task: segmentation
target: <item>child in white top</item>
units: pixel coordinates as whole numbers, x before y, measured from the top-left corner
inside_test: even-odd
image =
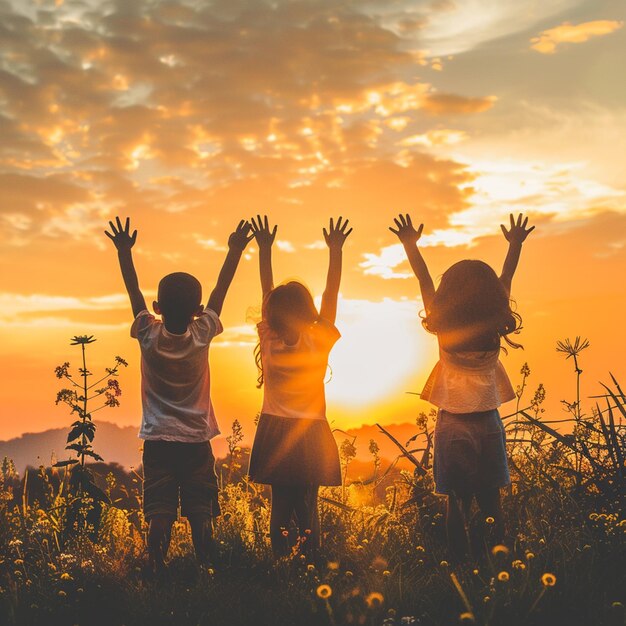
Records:
[[[347,230],[348,222],[340,217],[336,225],[330,219],[330,229],[322,231],[330,251],[329,271],[319,314],[307,288],[295,280],[274,288],[271,261],[271,249],[277,228],[270,230],[267,218],[252,219],[252,229],[259,248],[261,281],[263,294],[262,321],[258,324],[259,342],[256,357],[260,371],[259,386],[264,385],[263,406],[252,449],[249,473],[252,480],[271,485],[272,497],[270,532],[273,552],[277,557],[287,555],[295,539],[289,529],[294,517],[304,552],[314,553],[319,543],[319,526],[317,499],[319,485],[341,485],[341,474],[337,448],[326,418],[324,382],[330,351],[340,335],[334,325],[341,277],[342,247],[352,229]]]
[[[423,223],[416,231],[409,215],[400,215],[395,221],[396,228],[390,228],[403,244],[412,268],[419,282],[425,310],[424,328],[438,336],[440,359],[428,379],[421,396],[439,408],[435,434],[435,450],[433,470],[437,492],[447,495],[446,525],[449,545],[453,557],[462,558],[468,553],[467,531],[472,500],[476,498],[483,520],[476,529],[476,542],[484,546],[484,520],[493,518],[493,539],[500,543],[504,533],[499,489],[510,482],[506,453],[504,431],[498,411],[499,405],[516,397],[499,357],[501,338],[512,348],[522,347],[510,339],[509,334],[520,332],[521,317],[510,309],[511,282],[518,263],[523,242],[534,227],[526,228],[528,220],[520,214],[516,220],[510,215],[510,229],[501,226],[509,247],[500,278],[487,264],[480,261],[467,260],[456,263],[444,273],[437,291],[417,244],[423,229]]]
[[[196,556],[201,563],[207,562],[213,549],[212,534],[212,518],[218,515],[217,485],[210,439],[219,433],[210,397],[208,350],[212,338],[223,331],[219,317],[225,297],[243,252],[249,240],[250,225],[242,220],[227,242],[229,250],[206,308],[201,305],[202,289],[198,280],[190,274],[179,272],[167,275],[159,283],[158,300],[153,303],[154,312],[163,318],[158,320],[148,312],[143,294],[140,289],[131,251],[137,236],[136,230],[131,234],[129,217],[123,226],[118,216],[115,223],[109,222],[111,233],[104,231],[116,247],[122,275],[131,303],[134,319],[130,335],[138,340],[141,351],[141,387],[143,414],[139,437],[144,439],[143,464],[144,471],[143,498],[144,515],[149,524],[148,547],[150,566],[155,570],[162,570],[169,545],[172,524],[177,515],[179,498],[183,515],[189,519]]]

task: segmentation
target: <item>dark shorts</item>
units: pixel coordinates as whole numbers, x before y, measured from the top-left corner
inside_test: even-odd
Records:
[[[473,494],[481,490],[506,486],[510,483],[510,478],[506,453],[504,428],[498,410],[464,414],[455,414],[439,409],[435,432],[433,469],[435,484],[435,491],[440,494],[463,496]]]
[[[341,471],[337,446],[326,419],[313,419],[284,417],[261,413],[251,453],[249,475],[254,482],[275,485],[341,485]]]
[[[149,521],[153,516],[161,515],[176,518],[180,499],[181,515],[187,517],[193,516],[214,517],[220,514],[217,479],[215,471],[215,461],[210,442],[191,443],[157,440],[144,441],[143,458],[144,481],[143,486],[143,507],[145,518]]]

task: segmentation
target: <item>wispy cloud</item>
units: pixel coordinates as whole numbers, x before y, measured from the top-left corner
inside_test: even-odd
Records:
[[[565,22],[553,28],[542,31],[539,35],[531,39],[531,49],[543,54],[553,54],[561,44],[570,43],[583,43],[593,38],[610,34],[622,28],[625,23],[621,21],[611,20],[597,20],[574,24]]]

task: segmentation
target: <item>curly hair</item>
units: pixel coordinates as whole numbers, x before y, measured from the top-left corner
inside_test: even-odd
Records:
[[[439,335],[444,344],[457,349],[491,349],[500,347],[500,337],[512,348],[521,348],[521,344],[512,341],[508,335],[520,333],[522,320],[521,316],[512,310],[509,295],[494,270],[487,264],[478,260],[464,260],[454,264],[443,274],[439,285],[421,323],[428,332]]]

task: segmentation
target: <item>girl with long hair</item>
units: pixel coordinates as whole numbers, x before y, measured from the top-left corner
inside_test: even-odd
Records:
[[[510,483],[505,444],[505,435],[498,408],[503,403],[515,398],[515,393],[499,357],[502,339],[512,348],[522,347],[509,337],[521,330],[521,317],[511,309],[510,294],[512,279],[518,264],[523,242],[534,227],[527,228],[528,218],[510,216],[510,228],[501,227],[509,246],[500,277],[487,263],[475,260],[463,260],[453,265],[444,273],[437,290],[417,244],[423,230],[423,223],[415,230],[408,214],[398,216],[390,229],[400,239],[420,286],[425,312],[422,323],[426,330],[437,335],[440,357],[420,396],[438,407],[433,466],[436,493],[447,495],[446,527],[450,551],[454,558],[461,559],[468,555],[468,531],[472,501],[476,499],[482,519],[474,528],[474,543],[484,547],[485,525],[493,526],[492,539],[499,543],[503,540],[504,530],[500,498],[500,488]]]
[[[258,326],[259,344],[256,351],[256,358],[260,373],[258,385],[264,387],[263,405],[251,453],[249,475],[253,481],[271,485],[272,497],[270,528],[272,548],[276,558],[289,554],[295,541],[301,542],[303,551],[313,555],[319,545],[318,490],[319,485],[341,485],[341,475],[338,451],[326,417],[324,381],[331,349],[340,336],[335,324],[342,265],[342,247],[352,228],[348,229],[348,220],[330,220],[329,230],[322,230],[330,253],[328,275],[319,313],[308,289],[301,282],[291,281],[274,287],[271,257],[271,251],[278,227],[270,228],[267,216],[251,220],[252,230],[259,248],[260,274],[263,295],[262,318]],[[294,539],[292,526],[295,522],[298,539]]]

